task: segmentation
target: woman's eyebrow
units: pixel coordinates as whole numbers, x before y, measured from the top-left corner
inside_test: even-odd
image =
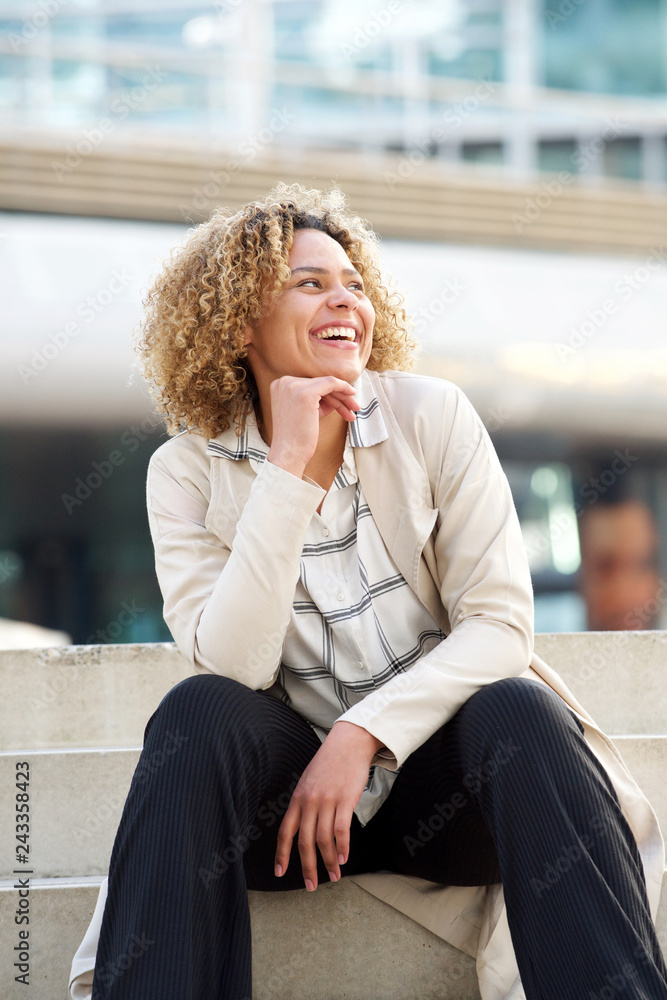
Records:
[[[330,271],[324,268],[313,266],[301,266],[291,270],[291,274],[293,275],[299,272],[306,271],[313,273],[326,275],[330,274]],[[353,268],[346,268],[339,273],[346,275],[353,275],[362,276]]]

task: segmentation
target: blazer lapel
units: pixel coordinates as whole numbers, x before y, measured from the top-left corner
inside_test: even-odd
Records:
[[[373,446],[355,449],[355,458],[360,484],[376,525],[399,570],[415,593],[423,600],[425,596],[421,594],[420,568],[422,553],[436,522],[438,511],[434,508],[427,474],[413,454],[406,441],[377,377],[373,378],[375,373],[370,373],[388,431],[387,439]]]

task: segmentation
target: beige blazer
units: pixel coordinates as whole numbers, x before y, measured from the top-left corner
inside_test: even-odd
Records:
[[[379,401],[388,431],[387,441],[354,451],[360,483],[378,529],[401,573],[448,637],[404,674],[392,679],[342,716],[367,728],[389,748],[390,757],[374,762],[395,768],[458,710],[477,689],[504,676],[526,676],[553,688],[583,722],[588,743],[609,773],[641,852],[653,916],[657,913],[664,863],[664,846],[655,814],[613,747],[557,675],[532,650],[532,590],[518,522],[507,482],[484,427],[460,389],[441,380],[395,372],[365,372]],[[184,434],[166,443],[152,456],[148,500],[158,576],[165,600],[165,618],[182,653],[198,671],[222,672],[256,688],[269,688],[276,675],[296,581],[303,535],[323,493],[312,486],[312,512],[304,509],[281,538],[269,533],[275,504],[290,503],[275,469],[250,470],[249,462],[227,461],[196,434]],[[517,969],[500,886],[464,888],[439,886],[416,878],[380,873],[353,877],[356,883],[475,958],[482,1000],[525,1000]],[[73,963],[70,990],[74,1000],[88,998],[106,888],[103,884],[94,918]],[[245,595],[257,591],[261,602],[263,580],[268,595],[261,608],[262,634],[257,642],[257,612]],[[231,430],[214,441],[232,444]],[[253,517],[240,518],[249,503]]]

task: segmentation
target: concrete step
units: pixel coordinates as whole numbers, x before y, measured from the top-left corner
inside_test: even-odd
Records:
[[[313,1000],[438,1000],[479,1000],[474,961],[345,878],[340,883],[324,885],[315,892],[249,893],[253,938],[254,1000]],[[66,1000],[70,962],[83,937],[96,903],[99,879],[32,881],[30,888],[30,991],[5,973],[2,1000]],[[19,941],[14,919],[19,895],[13,884],[0,883],[0,948],[3,956],[11,956]],[[667,953],[667,875],[666,871],[657,926],[662,949]],[[373,948],[359,948],[359,940],[376,942]],[[3,959],[7,970],[15,959]]]
[[[117,747],[142,745],[144,725],[169,687],[193,672],[172,644],[122,644],[116,645],[62,647],[44,650],[0,651],[0,685],[4,695],[0,705],[0,750],[82,747]],[[667,706],[663,695],[667,661],[667,632],[602,632],[536,636],[536,651],[561,674],[584,706],[607,733],[667,733]]]
[[[16,867],[15,814],[14,806],[16,763],[22,761],[29,763],[30,785],[30,866],[36,878],[67,877],[73,873],[84,876],[102,876],[106,874],[117,828],[130,784],[140,753],[140,748],[128,749],[88,749],[0,753],[0,879],[7,879]]]
[[[340,883],[324,885],[311,895],[305,891],[249,893],[253,939],[253,1000],[314,1000],[438,1000],[479,1000],[474,961],[345,878]],[[66,1000],[70,964],[88,926],[97,898],[99,880],[73,880],[33,881],[30,894],[30,990],[5,973],[2,994],[4,1000]],[[6,970],[14,963],[6,958],[19,943],[14,917],[19,896],[13,885],[0,884],[0,948]],[[378,943],[370,948],[359,948],[360,938]]]
[[[667,734],[667,699],[665,695],[665,682],[667,678],[667,631],[601,632],[542,634],[535,637],[535,651],[559,673],[581,703],[605,732],[611,734]]]
[[[667,831],[667,783],[665,779],[667,775],[667,736],[640,737],[630,736],[614,736],[614,742],[631,774],[652,805],[664,836]]]
[[[14,922],[19,893],[14,887],[14,777],[17,760],[27,760],[30,766],[31,822],[31,903],[31,996],[36,1000],[65,1000],[70,962],[93,912],[99,879],[106,869],[125,796],[137,761],[145,724],[167,690],[192,671],[172,644],[81,647],[0,652],[0,680],[4,692],[0,710],[0,824],[0,877],[10,881],[0,884],[0,946],[5,957],[18,945],[18,927]],[[283,997],[371,1000],[478,1000],[474,962],[345,879],[339,886],[324,886],[316,893],[251,893],[256,1000],[279,1000]],[[624,734],[615,738],[628,766],[656,809],[663,828],[667,828],[667,790],[663,787],[667,750],[667,731],[664,691],[667,632],[587,633],[536,637],[537,652],[557,670],[606,732]],[[667,892],[663,892],[659,923],[660,942],[667,951]],[[25,997],[25,988],[8,975],[2,996]],[[360,935],[385,944],[373,949],[358,949]]]
[[[0,704],[0,750],[9,750],[78,747],[117,747],[142,745],[145,725],[161,699],[172,686],[193,672],[172,643],[56,647],[49,649],[0,651],[0,680],[4,696]]]
[[[102,875],[106,873],[116,831],[132,776],[141,750],[133,749],[90,749],[0,753],[0,879],[8,878],[15,868],[14,813],[14,776],[17,759],[26,761],[30,768],[31,824],[31,867],[36,878],[66,877],[74,873],[86,876]],[[667,829],[667,737],[623,736],[614,740],[631,772],[655,809],[663,831]],[[146,770],[161,767],[170,752],[179,752],[175,745],[165,747],[166,753],[155,752],[155,758],[146,763]]]

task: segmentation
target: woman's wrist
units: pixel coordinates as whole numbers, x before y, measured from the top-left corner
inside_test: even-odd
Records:
[[[284,450],[272,446],[267,455],[267,461],[276,466],[301,479],[305,470],[306,463],[292,453],[285,452]]]
[[[374,736],[366,729],[351,722],[340,720],[334,724],[333,728],[339,731],[346,727],[349,738],[357,742],[359,746],[368,756],[369,762],[379,750],[386,749],[381,740]]]

